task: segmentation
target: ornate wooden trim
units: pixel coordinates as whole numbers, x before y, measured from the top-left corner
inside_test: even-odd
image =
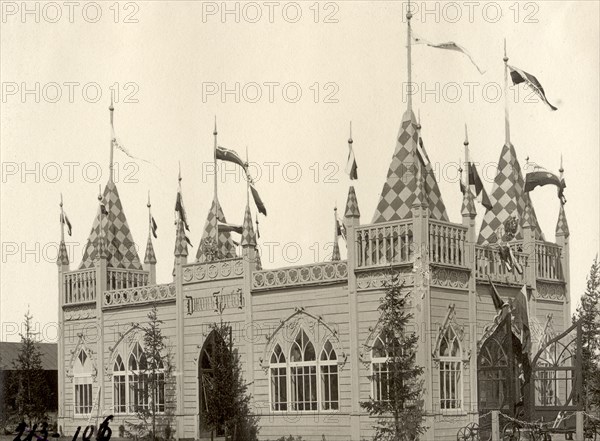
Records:
[[[550,282],[542,281],[538,279],[536,285],[536,289],[534,293],[535,298],[539,299],[559,301],[561,302],[565,300],[566,296],[565,297],[566,292],[564,282]]]
[[[103,309],[107,309],[111,308],[141,304],[152,303],[164,301],[175,301],[176,293],[175,283],[170,284],[143,286],[119,290],[107,291],[103,294]]]
[[[296,286],[302,286],[319,285],[325,283],[347,282],[348,276],[348,268],[346,260],[337,262],[327,262],[295,267],[284,268],[271,270],[255,271],[252,275],[252,290],[262,290],[286,288]]]
[[[462,270],[437,266],[438,265],[432,265],[431,278],[431,285],[436,286],[456,289],[467,290],[470,276],[469,270]]]
[[[357,272],[356,277],[357,290],[361,291],[381,289],[384,288],[385,281],[391,281],[391,276],[390,269],[382,269],[378,270],[364,271]],[[403,268],[399,268],[393,269],[393,272],[398,275],[399,283],[404,283],[405,286],[414,286],[414,270],[410,267],[405,267]]]
[[[183,266],[183,284],[202,282],[216,280],[233,279],[243,277],[243,259],[241,258],[190,264]]]

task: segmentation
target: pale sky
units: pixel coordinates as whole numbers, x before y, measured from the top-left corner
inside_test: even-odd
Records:
[[[378,1],[241,3],[226,3],[232,13],[221,16],[222,2],[153,2],[120,3],[80,4],[71,11],[63,4],[28,3],[31,13],[23,15],[22,2],[2,2],[0,69],[2,88],[1,117],[1,240],[2,244],[1,299],[2,340],[17,340],[12,325],[30,308],[44,340],[55,339],[58,308],[56,247],[60,237],[59,200],[62,191],[66,210],[74,229],[70,242],[71,269],[77,268],[97,209],[98,185],[108,181],[110,87],[116,90],[115,131],[130,153],[153,163],[135,162],[116,150],[117,185],[142,261],[148,232],[146,198],[150,190],[159,238],[153,242],[158,256],[158,283],[171,282],[174,240],[173,209],[176,195],[178,164],[181,160],[184,199],[191,225],[190,261],[195,254],[213,194],[213,179],[205,167],[212,164],[214,115],[218,118],[219,144],[244,154],[247,145],[251,161],[261,165],[256,185],[267,207],[268,217],[259,216],[264,267],[271,268],[326,260],[331,254],[334,205],[343,213],[349,181],[344,172],[349,124],[351,120],[359,177],[355,184],[363,224],[370,223],[383,185],[406,103],[401,91],[406,77],[406,31],[401,2]],[[558,111],[552,113],[542,102],[529,102],[524,86],[509,101],[512,137],[522,168],[526,158],[556,172],[563,154],[568,203],[565,208],[571,233],[571,289],[574,308],[599,245],[599,3],[594,1],[484,2],[418,2],[412,29],[422,38],[437,43],[452,40],[466,48],[486,73],[481,76],[464,55],[422,46],[413,46],[413,80],[420,90],[413,99],[415,111],[420,110],[425,144],[436,171],[450,220],[460,222],[460,196],[455,164],[463,155],[464,125],[468,124],[472,160],[488,165],[483,177],[489,193],[504,138],[504,98],[495,96],[503,84],[503,38],[507,39],[509,63],[537,76]],[[245,184],[228,174],[219,185],[219,199],[229,223],[242,223],[245,204]],[[543,187],[531,195],[545,237],[553,242],[559,206],[555,188]],[[234,91],[238,82],[239,91],[220,96],[223,89]],[[478,223],[485,210],[478,204]]]

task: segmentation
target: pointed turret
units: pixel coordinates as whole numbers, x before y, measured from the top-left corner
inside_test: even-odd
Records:
[[[517,233],[517,239],[522,239],[522,231],[526,204],[530,206],[529,220],[536,240],[544,240],[544,236],[538,223],[534,208],[531,204],[529,194],[524,191],[524,180],[514,147],[511,143],[503,146],[490,200],[492,204],[492,209],[486,211],[480,230],[478,243],[482,244],[493,243],[497,241],[496,232],[510,216],[518,218],[520,227]]]
[[[341,261],[341,255],[340,251],[338,237],[339,239],[340,229],[339,222],[337,216],[337,207],[334,208],[334,234],[333,249],[331,261]]]
[[[235,247],[230,232],[226,231],[218,230],[218,222],[226,223],[226,220],[218,200],[214,199],[208,214],[203,233],[196,256],[197,262],[202,262],[212,259],[207,255],[213,252],[206,248],[214,248],[215,235],[218,233],[216,248],[217,253],[216,258],[219,259],[236,258]]]
[[[174,252],[174,257],[188,257],[188,244],[186,238],[184,223],[181,219],[178,219],[177,222],[176,236]]]
[[[65,214],[63,208],[63,204],[62,195],[61,193],[60,208],[61,238],[57,258],[57,264],[60,270],[64,271],[68,271],[70,263],[67,250],[64,239],[64,228],[65,224],[69,222]],[[69,234],[71,234],[70,231],[70,222],[69,225]]]
[[[147,205],[149,217],[149,227],[147,243],[145,255],[144,260],[144,264],[149,265],[155,265],[157,262],[152,242],[152,237],[155,223],[151,213],[150,195],[148,193],[148,200]]]
[[[466,123],[465,125],[465,140],[463,144],[465,148],[465,162],[467,169],[467,176],[466,183],[464,187],[463,197],[461,209],[461,214],[463,217],[463,219],[474,218],[476,215],[475,197],[471,189],[471,184],[469,180],[469,173],[468,169],[469,165],[469,146],[468,133]],[[461,178],[462,181],[462,168],[460,168]]]
[[[568,237],[570,234],[566,216],[563,203],[562,205],[561,203],[560,207],[558,219],[555,232],[556,236],[561,236]]]
[[[256,239],[256,235],[254,231],[252,218],[251,217],[250,208],[248,204],[246,207],[244,219],[242,228],[241,247],[249,246],[256,247],[257,244]]]
[[[350,186],[349,188],[347,200],[346,204],[344,218],[360,218],[360,212],[355,191],[354,186]]]

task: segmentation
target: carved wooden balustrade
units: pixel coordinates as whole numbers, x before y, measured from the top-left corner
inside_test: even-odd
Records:
[[[348,267],[346,261],[337,261],[335,262],[325,262],[308,265],[269,270],[255,271],[252,275],[252,286],[253,290],[284,288],[296,286],[315,285],[319,285],[330,282],[346,281],[348,277]]]
[[[492,281],[499,282],[517,284],[524,284],[526,281],[527,255],[521,252],[514,252],[515,258],[523,269],[523,273],[519,274],[516,268],[509,270],[501,258],[498,248],[494,248],[487,246],[481,246],[477,245],[475,248],[476,262],[476,277],[479,279],[487,280],[489,275]]]
[[[175,283],[169,284],[153,285],[106,291],[103,296],[103,308],[108,308],[134,304],[148,303],[152,303],[161,301],[174,300],[176,295]]]
[[[429,257],[430,263],[435,263],[447,265],[465,267],[470,263],[466,261],[465,244],[468,228],[462,225],[439,221],[430,220],[429,225]]]
[[[561,258],[562,248],[558,245],[546,242],[537,242],[535,246],[536,260],[536,270],[537,278],[542,279],[563,281],[564,279]]]
[[[78,270],[65,273],[63,276],[64,290],[64,304],[66,305],[96,301],[96,271],[95,267],[90,269]]]
[[[411,263],[414,254],[413,245],[413,233],[412,229],[413,223],[411,219],[406,221],[381,223],[356,227],[356,255],[357,257],[356,268],[366,268],[386,266],[396,264]]]
[[[138,270],[132,270],[109,268],[107,276],[107,290],[111,290],[133,288],[148,285],[149,272]]]

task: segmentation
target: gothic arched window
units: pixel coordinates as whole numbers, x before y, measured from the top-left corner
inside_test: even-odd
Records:
[[[165,382],[164,365],[161,359],[157,358],[154,363],[149,363],[147,356],[139,343],[136,343],[128,358],[128,374],[127,378],[129,393],[129,401],[128,406],[131,413],[150,410],[153,402],[156,412],[164,412],[165,408]],[[153,371],[156,376],[153,378]]]
[[[437,357],[439,358],[440,404],[440,409],[460,409],[462,401],[462,353],[459,339],[452,326],[448,326],[444,331],[439,342]]]
[[[329,340],[327,340],[321,353],[319,362],[321,375],[321,410],[339,410],[338,376],[337,356],[335,351]]]
[[[280,345],[278,343],[274,349],[270,361],[270,374],[271,396],[271,409],[275,411],[283,411],[287,410],[287,370],[286,359]]]
[[[371,368],[372,396],[374,400],[381,401],[389,401],[390,387],[389,389],[390,373],[388,363],[390,359],[396,356],[399,352],[399,343],[396,337],[387,332],[387,334],[381,333],[376,337],[371,350]]]
[[[117,355],[113,367],[113,404],[115,413],[126,413],[127,409],[126,400],[126,368],[120,355]]]
[[[314,345],[310,341],[303,329],[300,329],[291,347],[290,354],[290,365],[291,409],[299,411],[317,410],[317,363]]]
[[[77,415],[86,415],[91,413],[93,407],[92,380],[92,370],[91,361],[88,355],[84,349],[80,349],[73,369],[73,373],[75,413]]]

